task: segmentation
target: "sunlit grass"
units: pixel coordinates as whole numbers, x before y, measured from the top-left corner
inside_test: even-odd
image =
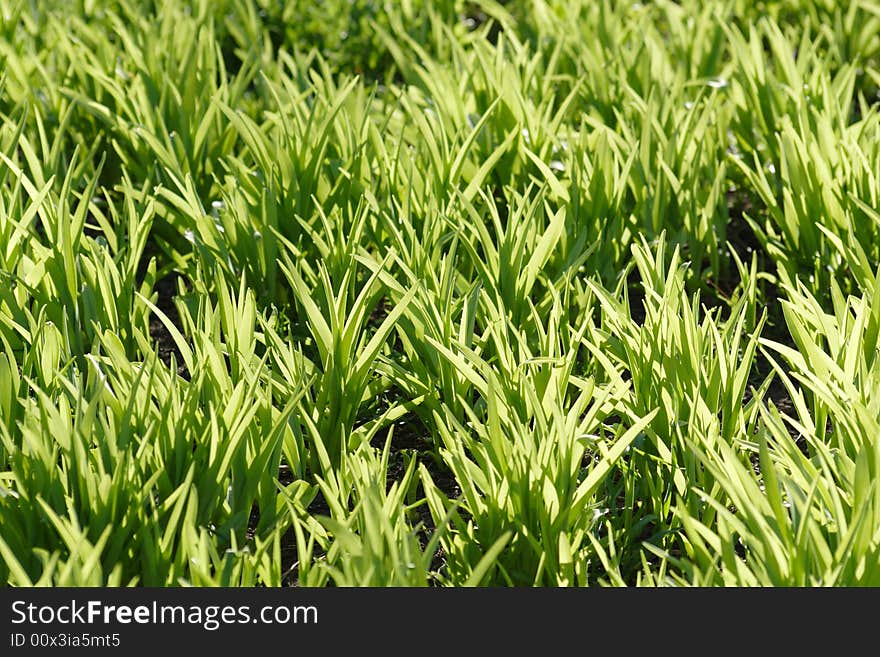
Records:
[[[571,1],[328,3],[249,1],[0,1],[0,582],[7,585],[308,586],[879,585],[880,546],[880,4],[866,0],[842,4],[790,0],[628,3]]]

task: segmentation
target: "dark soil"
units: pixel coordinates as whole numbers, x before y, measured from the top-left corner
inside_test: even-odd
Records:
[[[174,340],[171,333],[157,315],[151,314],[149,326],[150,335],[156,345],[159,358],[167,365],[171,367],[173,357],[177,373],[186,380],[190,380],[190,373],[185,364],[181,353]],[[157,282],[155,288],[159,295],[156,305],[169,319],[177,329],[181,331],[181,324],[179,314],[174,302],[178,287],[177,281],[182,277],[175,273],[170,273]]]
[[[150,313],[149,332],[157,349],[157,354],[164,364],[170,367],[173,355],[177,374],[190,381],[190,374],[171,333],[162,321],[155,313]],[[176,272],[170,272],[159,279],[154,286],[154,290],[157,294],[156,306],[168,317],[174,327],[183,332],[179,314],[174,301],[178,291],[178,280],[186,280]],[[150,260],[160,254],[159,250],[153,243],[148,241],[140,258],[135,280],[139,286],[145,277]]]
[[[765,251],[743,215],[754,216],[756,208],[754,199],[747,194],[739,192],[728,192],[728,201],[730,220],[728,226],[728,241],[743,263],[749,263],[755,253],[757,254],[759,271],[773,271],[774,267],[771,258]],[[783,293],[776,285],[762,279],[759,283],[760,306],[767,312],[767,320],[761,336],[787,346],[794,347],[794,342],[787,328],[782,310]],[[771,403],[783,414],[793,416],[795,412],[793,402],[781,379],[775,376],[765,395],[765,400]],[[759,348],[756,356],[755,365],[751,373],[743,404],[747,404],[752,399],[753,389],[757,389],[773,371],[771,363]],[[722,281],[721,285],[731,293],[739,281],[735,280]],[[787,430],[793,438],[799,438],[797,433],[790,425]],[[734,270],[731,277],[736,277]]]

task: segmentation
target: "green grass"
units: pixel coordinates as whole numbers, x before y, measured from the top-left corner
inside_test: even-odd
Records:
[[[325,2],[133,0],[0,0],[0,583],[7,585],[301,586],[878,586],[880,577],[880,3],[804,0],[622,3],[580,0]]]

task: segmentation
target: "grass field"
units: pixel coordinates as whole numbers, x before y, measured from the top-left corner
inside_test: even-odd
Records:
[[[733,0],[627,3],[598,0],[437,1],[115,0],[0,0],[0,585],[368,586],[880,586],[880,2],[862,0]]]

